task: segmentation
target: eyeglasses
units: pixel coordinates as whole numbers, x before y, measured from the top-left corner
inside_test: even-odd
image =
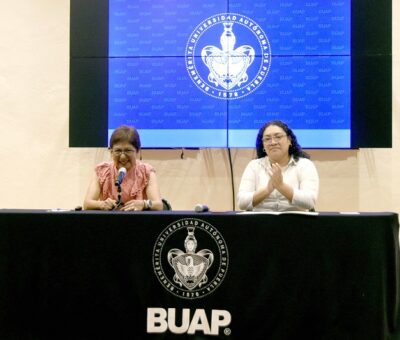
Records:
[[[263,138],[262,139],[263,142],[267,144],[271,144],[273,141],[278,143],[282,140],[281,139],[287,136],[286,134],[280,134],[282,135],[267,136]]]
[[[137,150],[131,149],[122,150],[120,149],[115,149],[111,151],[113,152],[112,153],[116,156],[117,156],[117,157],[122,155],[123,154],[124,154],[129,157],[130,156],[132,156],[135,152]]]

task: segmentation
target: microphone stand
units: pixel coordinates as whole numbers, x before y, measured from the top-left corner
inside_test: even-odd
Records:
[[[114,209],[118,209],[122,204],[123,206],[123,203],[121,199],[121,183],[117,182],[116,181],[117,191],[118,193],[116,205]]]

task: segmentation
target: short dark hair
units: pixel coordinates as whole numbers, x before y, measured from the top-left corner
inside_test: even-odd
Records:
[[[124,125],[120,126],[114,130],[110,138],[110,148],[111,148],[116,144],[122,142],[127,142],[131,144],[137,151],[139,151],[141,147],[140,137],[138,132],[136,128],[130,126]]]
[[[257,158],[261,158],[267,156],[267,154],[264,148],[262,140],[264,132],[266,128],[272,125],[282,128],[291,141],[291,145],[288,150],[289,154],[293,156],[296,161],[299,157],[308,158],[309,160],[310,156],[307,153],[303,151],[301,147],[297,141],[297,138],[293,132],[288,126],[288,125],[281,121],[277,120],[273,120],[264,124],[260,129],[257,136],[256,143]]]

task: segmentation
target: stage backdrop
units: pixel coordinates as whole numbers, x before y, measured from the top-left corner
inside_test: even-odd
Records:
[[[69,43],[70,1],[36,0],[3,2],[0,14],[0,51],[1,55],[0,72],[0,158],[2,162],[0,169],[0,181],[1,187],[0,208],[40,208],[71,208],[81,204],[96,163],[109,158],[109,152],[104,148],[69,148]],[[317,209],[322,210],[400,211],[400,177],[397,172],[400,167],[400,39],[393,39],[393,149],[314,150],[310,152],[320,174],[321,189]],[[143,159],[156,167],[162,194],[171,201],[173,208],[190,210],[199,202],[208,203],[213,210],[232,210],[232,198],[229,159],[227,149],[202,149],[198,150],[186,150],[182,160],[180,150],[143,150]],[[236,189],[244,168],[255,153],[250,149],[231,149]],[[393,37],[400,37],[400,1],[393,1]]]

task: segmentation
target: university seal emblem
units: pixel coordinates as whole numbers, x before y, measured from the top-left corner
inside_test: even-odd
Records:
[[[173,294],[182,298],[191,299],[200,298],[213,292],[222,282],[225,277],[228,267],[228,251],[227,246],[220,232],[212,225],[202,220],[191,218],[186,218],[177,221],[167,226],[159,236],[155,244],[153,252],[153,267],[156,275],[163,287]]]
[[[266,78],[271,64],[271,50],[268,38],[260,26],[249,18],[239,14],[231,13],[226,13],[213,16],[205,20],[195,28],[188,40],[186,48],[186,67],[193,82],[203,92],[213,97],[221,99],[236,99],[246,96],[258,88]]]
[[[184,252],[179,249],[171,249],[168,253],[168,261],[175,271],[174,280],[179,286],[185,286],[187,289],[192,290],[197,287],[200,287],[207,283],[208,279],[206,273],[209,267],[212,265],[214,256],[210,250],[206,249],[202,250],[195,254],[195,252],[197,245],[197,241],[194,234],[195,227],[187,227],[188,234],[185,240],[184,245],[186,252]]]

